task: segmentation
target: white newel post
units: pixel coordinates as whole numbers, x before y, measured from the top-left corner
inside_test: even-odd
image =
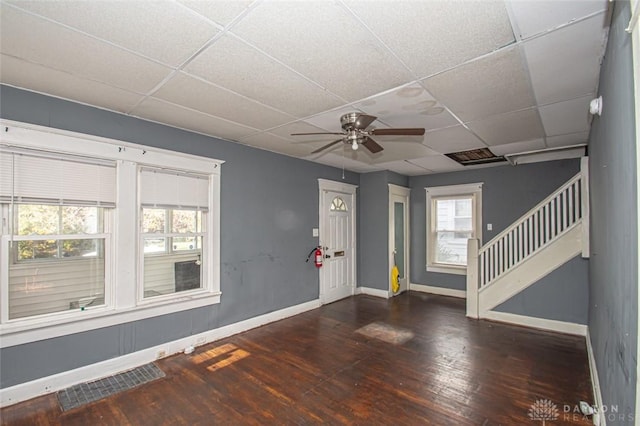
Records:
[[[478,262],[479,246],[479,239],[468,239],[467,258],[466,294],[466,316],[472,318],[478,318],[478,301],[479,279],[479,266]]]

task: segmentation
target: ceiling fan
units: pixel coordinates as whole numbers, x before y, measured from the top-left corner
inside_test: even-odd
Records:
[[[384,148],[372,139],[371,136],[420,136],[425,134],[425,128],[394,128],[365,130],[377,117],[361,113],[354,112],[345,114],[340,118],[343,133],[324,132],[318,133],[293,133],[292,136],[311,135],[339,135],[342,137],[313,151],[312,154],[323,151],[341,142],[346,144],[350,144],[354,152],[361,145],[368,149],[371,153],[381,152]]]

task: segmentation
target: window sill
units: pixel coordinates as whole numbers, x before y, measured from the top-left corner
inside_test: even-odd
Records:
[[[102,328],[139,320],[220,303],[221,292],[207,292],[194,295],[177,297],[133,307],[116,309],[107,307],[103,308],[90,309],[78,312],[62,313],[57,319],[52,316],[0,325],[0,348],[8,347],[71,334]]]
[[[430,272],[445,273],[449,274],[462,275],[467,275],[467,266],[458,266],[438,264],[439,265],[427,265],[426,271]]]

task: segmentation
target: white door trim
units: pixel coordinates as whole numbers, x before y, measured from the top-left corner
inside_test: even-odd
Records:
[[[388,203],[389,207],[388,224],[388,253],[389,261],[388,274],[389,282],[388,291],[389,297],[393,296],[393,292],[391,286],[391,271],[393,267],[394,233],[394,203],[393,196],[401,197],[406,199],[405,218],[406,231],[405,234],[405,258],[406,260],[405,277],[407,285],[407,290],[409,290],[410,284],[409,270],[410,268],[410,246],[409,242],[410,232],[409,211],[410,203],[410,188],[403,187],[393,184],[388,184],[389,190]]]
[[[357,273],[357,249],[356,230],[357,226],[356,201],[356,191],[359,186],[346,183],[319,178],[318,180],[319,186],[319,217],[319,245],[322,245],[324,236],[327,231],[323,219],[323,213],[329,208],[324,203],[324,199],[323,195],[325,191],[332,191],[342,193],[351,197],[351,209],[350,213],[351,225],[351,239],[353,247],[351,251],[351,257],[350,261],[352,266],[351,271],[351,281],[353,286],[350,293],[354,296],[357,285],[356,281]],[[323,268],[319,268],[319,297],[321,304],[325,303],[322,285],[324,277],[323,274]]]

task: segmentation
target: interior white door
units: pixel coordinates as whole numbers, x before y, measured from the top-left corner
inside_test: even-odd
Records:
[[[328,303],[353,295],[355,290],[354,269],[353,214],[353,195],[329,190],[324,190],[322,194],[323,199],[321,205],[323,212],[321,216],[323,223],[320,242],[324,253],[323,265],[320,272],[321,288],[321,299],[323,303]]]
[[[397,266],[399,271],[399,290],[395,294],[391,289],[391,293],[396,295],[408,290],[409,252],[409,189],[390,185],[389,200],[389,239],[390,261],[390,273],[393,266]]]

